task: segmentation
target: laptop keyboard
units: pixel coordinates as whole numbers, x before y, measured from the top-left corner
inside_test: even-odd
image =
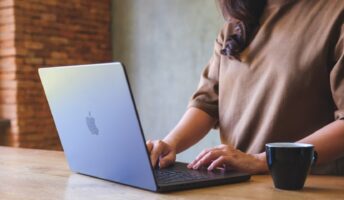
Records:
[[[172,168],[163,169],[159,169],[155,170],[156,177],[158,181],[159,184],[167,184],[181,182],[196,180],[201,180],[205,179],[205,180],[209,179],[216,178],[223,175],[224,174],[219,171],[215,172],[209,172],[206,170],[191,170],[186,168],[174,167],[170,167]]]

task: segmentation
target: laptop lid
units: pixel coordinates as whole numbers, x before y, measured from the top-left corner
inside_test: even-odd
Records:
[[[120,62],[112,63],[88,65],[70,66],[47,68],[40,68],[39,73],[49,105],[67,160],[72,171],[132,186],[149,190],[156,191],[157,188],[145,143],[144,137],[124,68]]]

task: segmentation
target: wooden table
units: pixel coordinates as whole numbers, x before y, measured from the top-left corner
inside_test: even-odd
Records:
[[[78,199],[90,199],[94,200],[99,199],[105,200],[110,199],[118,199],[122,200],[137,199],[143,200],[148,199],[193,199],[198,200],[207,199],[211,200],[232,199],[272,199],[277,200],[282,199],[309,199],[313,200],[322,199],[344,199],[344,177],[316,176],[312,176],[308,177],[305,187],[302,191],[286,191],[274,189],[271,178],[267,175],[253,176],[250,181],[242,183],[176,192],[164,194],[159,194],[130,187],[81,175],[70,173],[63,152],[8,148],[6,147],[0,147],[0,199],[9,200],[15,199],[36,200],[67,199],[65,200]]]

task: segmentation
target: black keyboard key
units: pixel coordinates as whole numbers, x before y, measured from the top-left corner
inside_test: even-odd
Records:
[[[212,172],[208,172],[207,170],[191,170],[186,168],[170,167],[172,168],[164,169],[159,169],[155,170],[155,172],[158,182],[162,184],[174,183],[188,181],[195,180],[199,180],[215,178],[220,176],[224,174],[220,170]]]

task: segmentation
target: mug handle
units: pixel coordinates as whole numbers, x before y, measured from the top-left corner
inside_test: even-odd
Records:
[[[312,160],[312,164],[311,164],[313,168],[316,164],[318,159],[318,155],[317,151],[314,150],[314,152]]]

